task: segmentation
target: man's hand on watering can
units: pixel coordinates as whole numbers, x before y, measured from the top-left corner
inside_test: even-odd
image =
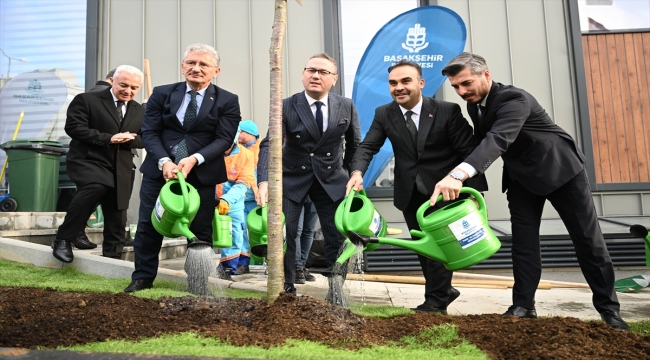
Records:
[[[188,175],[193,168],[198,162],[198,159],[193,156],[189,156],[179,161],[176,171],[180,171],[182,172],[185,179],[187,179]]]
[[[173,161],[168,161],[163,164],[162,170],[164,179],[167,180],[175,179],[177,178],[176,171],[176,163],[175,165]]]
[[[463,182],[454,178],[449,174],[436,184],[435,188],[430,200],[430,206],[434,206],[437,201],[438,196],[442,195],[444,201],[454,200],[459,197],[461,187],[462,189]],[[464,177],[467,177],[466,173]]]
[[[352,188],[356,191],[359,191],[363,189],[363,178],[360,171],[354,171],[351,175],[349,180],[346,186],[346,193],[345,191],[346,196],[350,193],[350,189]]]
[[[260,207],[264,207],[265,205],[268,201],[268,182],[263,182],[259,184],[258,185],[258,189],[255,200]]]
[[[218,211],[220,215],[227,215],[230,209],[230,205],[227,201],[222,198],[221,198],[219,203],[217,207]]]

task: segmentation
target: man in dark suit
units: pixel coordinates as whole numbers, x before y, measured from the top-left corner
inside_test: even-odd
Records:
[[[163,236],[155,230],[151,221],[151,215],[160,191],[167,180],[177,178],[177,172],[181,172],[186,180],[195,187],[201,199],[199,209],[190,227],[191,231],[202,241],[211,241],[215,201],[215,185],[228,180],[223,155],[231,146],[241,118],[238,96],[210,83],[220,73],[218,52],[207,44],[193,44],[186,48],[180,68],[187,81],[156,87],[147,103],[142,131],[143,142],[147,155],[140,169],[143,175],[140,194],[139,221],[134,241],[135,259],[135,270],[132,275],[132,282],[124,291],[128,293],[152,287],[158,269],[158,255],[162,245]]]
[[[108,72],[105,78],[105,80],[98,80],[94,86],[86,92],[99,92],[104,90],[112,86],[112,78],[114,75],[116,69],[113,69]]]
[[[65,131],[71,137],[70,148],[66,158],[67,173],[77,187],[77,192],[68,209],[64,222],[59,228],[53,244],[53,256],[64,262],[72,262],[73,256],[71,244],[77,245],[77,237],[84,227],[89,215],[99,202],[102,206],[104,217],[103,245],[102,250],[104,257],[120,258],[122,250],[121,242],[125,231],[123,212],[127,210],[131,191],[131,170],[133,166],[131,148],[142,148],[142,142],[139,134],[142,123],[144,108],[133,99],[142,85],[143,76],[141,71],[131,66],[123,65],[116,70],[112,88],[99,92],[91,92],[77,95],[68,107]]]
[[[352,186],[357,191],[363,187],[362,174],[366,171],[371,160],[384,144],[386,138],[390,139],[395,156],[394,205],[402,212],[409,229],[421,230],[416,218],[416,212],[421,205],[430,199],[435,183],[448,175],[458,162],[471,153],[477,143],[469,124],[464,118],[457,104],[436,100],[422,96],[421,92],[425,84],[419,63],[402,60],[389,67],[388,83],[391,95],[395,101],[377,108],[372,124],[352,161],[352,175],[347,185],[346,194]],[[451,286],[452,274],[442,263],[418,254],[425,280],[425,302],[412,310],[423,312],[433,312],[446,314],[447,306],[459,296],[460,292]],[[467,185],[480,191],[487,190],[487,183],[483,175],[470,180]],[[441,202],[431,209],[435,210],[448,204]]]
[[[524,90],[492,81],[485,59],[479,55],[463,53],[450,61],[442,71],[458,94],[467,102],[467,108],[481,142],[476,148],[455,170],[463,175],[460,179],[446,178],[437,184],[433,195],[442,194],[444,200],[453,199],[457,196],[463,180],[477,173],[482,173],[500,156],[503,160],[502,190],[506,191],[511,217],[513,242],[512,247],[513,271],[515,282],[513,289],[513,304],[503,315],[536,318],[534,296],[541,277],[541,260],[539,231],[544,203],[548,200],[557,211],[571,236],[582,272],[593,293],[593,304],[603,320],[614,329],[627,330],[628,326],[619,316],[620,306],[614,288],[615,276],[612,264],[597,217],[584,167],[585,157],[569,134],[555,124],[534,97]]]
[[[287,246],[284,258],[285,292],[295,294],[297,290],[294,286],[296,269],[295,259],[298,218],[308,195],[316,208],[325,239],[325,258],[328,266],[333,266],[336,260],[337,253],[344,240],[344,236],[337,231],[334,222],[336,208],[344,197],[345,184],[349,177],[349,165],[360,141],[360,127],[356,108],[351,100],[328,92],[338,79],[336,61],[327,54],[321,53],[313,56],[309,59],[303,71],[302,80],[305,90],[283,100],[282,117],[283,147],[282,163],[283,169],[283,211],[285,216],[286,230]],[[258,169],[259,189],[257,195],[257,203],[262,206],[268,201],[268,171],[269,145],[267,137],[261,142]]]

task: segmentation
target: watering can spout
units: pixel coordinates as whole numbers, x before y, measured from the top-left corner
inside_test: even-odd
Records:
[[[378,241],[377,237],[373,237],[364,235],[351,231],[347,231],[347,235],[349,240],[355,245],[363,245],[364,247],[371,243],[378,243]]]

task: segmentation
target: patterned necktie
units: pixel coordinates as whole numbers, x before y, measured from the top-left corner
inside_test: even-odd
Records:
[[[122,107],[124,104],[124,102],[120,100],[119,99],[116,103],[116,106],[119,118],[120,119],[120,123],[122,123],[124,119],[122,111]]]
[[[315,102],[316,108],[315,119],[319,129],[321,136],[323,133],[323,113],[321,109],[321,108],[323,104],[320,100]]]
[[[190,93],[191,99],[186,109],[183,123],[183,127],[186,131],[192,126],[196,119],[197,115],[197,102],[196,97],[199,92],[192,90],[188,92]],[[178,164],[180,160],[181,160],[189,156],[189,153],[185,138],[184,137],[178,145],[176,154],[175,159],[175,163]]]
[[[414,112],[409,110],[405,113],[406,117],[406,126],[411,136],[416,148],[417,153],[417,128],[412,118]],[[418,191],[423,194],[428,195],[426,187],[418,171],[416,175],[416,186]]]

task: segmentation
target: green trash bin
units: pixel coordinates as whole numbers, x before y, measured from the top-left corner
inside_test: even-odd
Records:
[[[17,212],[55,212],[58,196],[58,185],[60,161],[60,157],[66,153],[63,145],[55,141],[29,140],[17,140],[6,142],[0,146],[6,153],[8,157],[8,167],[7,172],[10,197],[17,201]]]

